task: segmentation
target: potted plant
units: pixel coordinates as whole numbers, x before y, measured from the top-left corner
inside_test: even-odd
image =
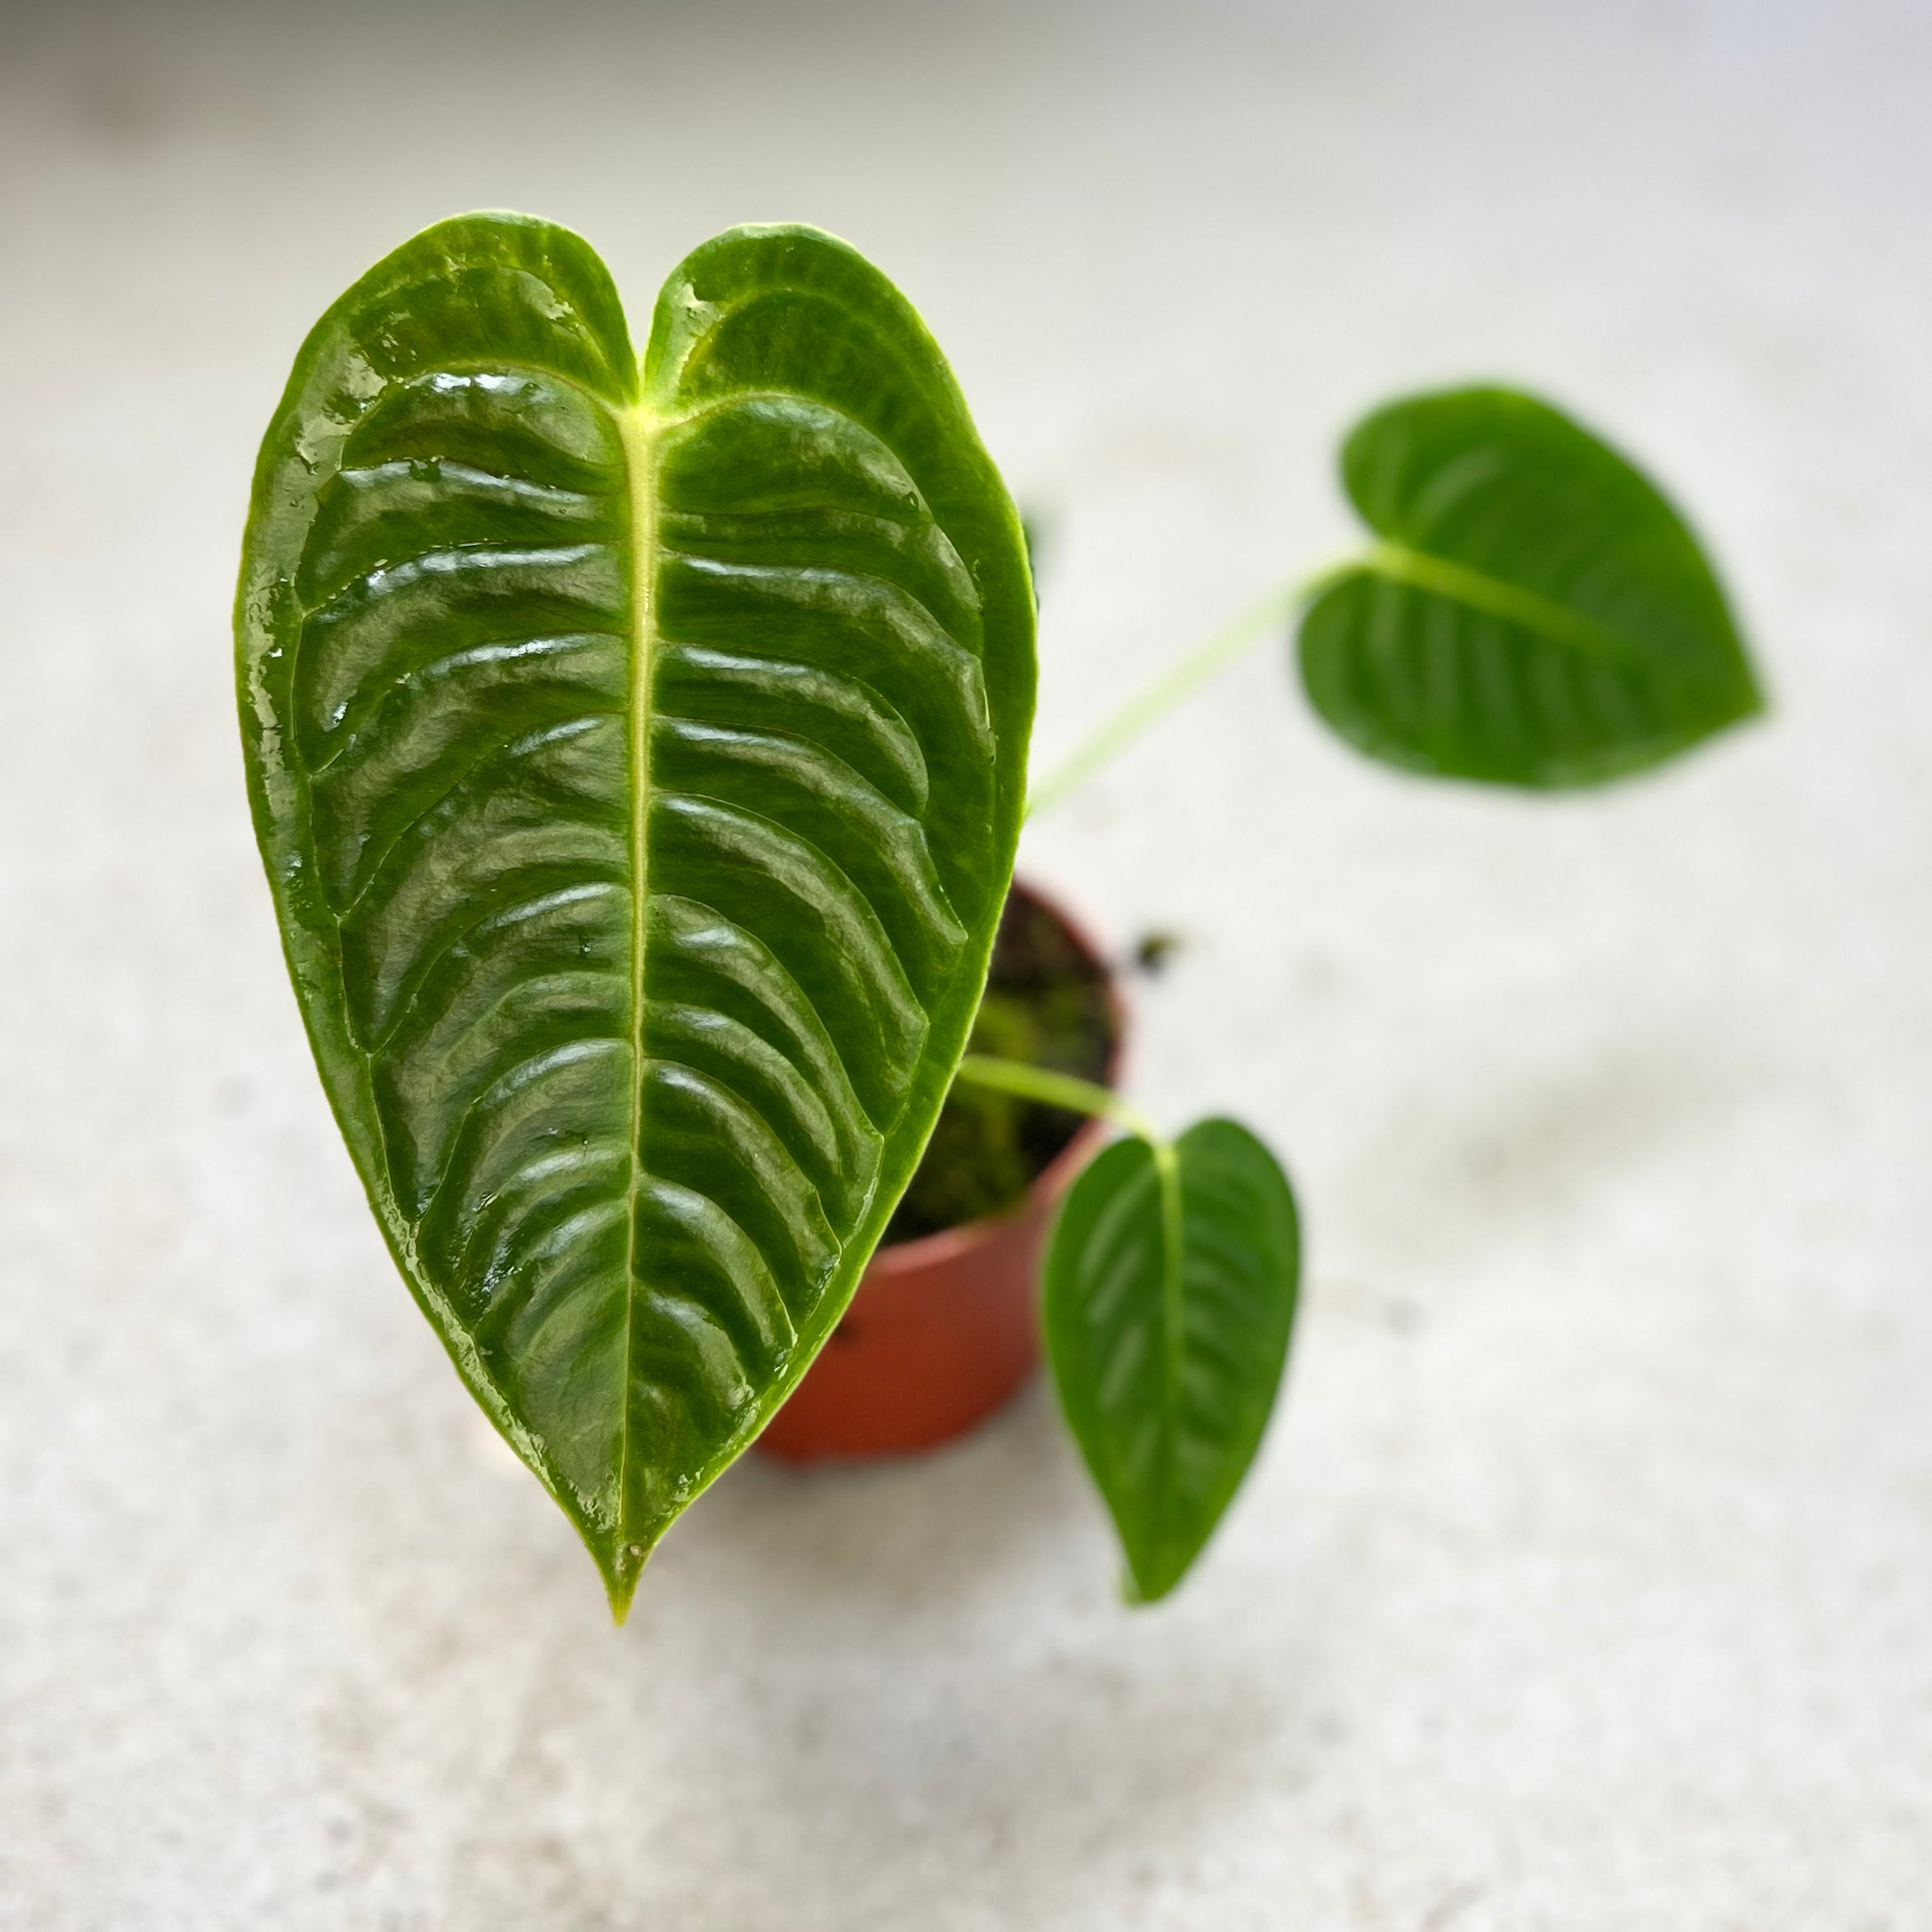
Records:
[[[803,227],[736,229],[700,247],[666,281],[640,359],[607,272],[577,236],[525,217],[479,214],[438,224],[383,259],[328,310],[304,346],[259,460],[237,602],[238,684],[252,804],[290,966],[326,1089],[400,1269],[483,1409],[579,1528],[622,1618],[649,1549],[684,1507],[767,1426],[795,1453],[868,1389],[887,1420],[860,1449],[961,1426],[1025,1371],[1032,1259],[1051,1213],[1042,1324],[1059,1401],[1119,1528],[1136,1598],[1171,1590],[1211,1532],[1258,1447],[1287,1355],[1299,1268],[1298,1215],[1280,1164],[1246,1129],[1211,1119],[1167,1138],[1115,1091],[1120,1019],[1092,944],[1036,895],[1008,893],[1028,790],[1035,611],[1022,528],[941,355],[909,304],[853,250]],[[1659,763],[1759,707],[1756,684],[1717,582],[1681,519],[1638,471],[1557,410],[1507,390],[1472,388],[1397,402],[1359,424],[1343,451],[1344,483],[1372,535],[1362,554],[1260,599],[1032,789],[1042,809],[1226,662],[1296,620],[1301,678],[1321,716],[1367,755],[1421,774],[1542,789],[1587,786]],[[962,1348],[930,1332],[948,1297],[995,1333],[945,1412],[911,1378]],[[997,1248],[999,1291],[942,1278]],[[1125,1130],[1073,1176],[1098,1135],[1085,1121]],[[1018,1190],[1017,1219],[979,1211]]]

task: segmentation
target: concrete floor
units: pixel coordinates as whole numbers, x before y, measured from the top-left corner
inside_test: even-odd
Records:
[[[0,33],[0,1925],[8,1932],[1916,1932],[1932,1922],[1932,762],[1931,15],[1911,5],[1706,4],[808,9],[93,10],[15,4]],[[1165,1119],[1234,1111],[1289,1157],[1312,1225],[1311,1293],[1284,1408],[1252,1481],[1190,1587],[1157,1613],[1119,1608],[1105,1527],[1039,1391],[951,1453],[859,1474],[735,1471],[667,1542],[621,1634],[565,1522],[475,1415],[383,1257],[308,1064],[246,826],[228,680],[227,609],[254,445],[306,326],[366,262],[431,218],[474,204],[529,207],[590,236],[641,310],[680,252],[734,220],[798,216],[852,236],[924,306],[1021,497],[1046,515],[1043,750],[1262,588],[1347,541],[1330,451],[1358,408],[1405,386],[1495,372],[1541,386],[1616,433],[1692,505],[1732,579],[1778,703],[1774,717],[1670,774],[1602,798],[1544,806],[1399,781],[1327,741],[1264,652],[1036,832],[1025,861],[1121,940],[1158,926],[1187,945],[1140,1005],[1138,1092]]]

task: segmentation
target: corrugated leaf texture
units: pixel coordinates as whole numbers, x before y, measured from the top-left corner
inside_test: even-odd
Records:
[[[325,1085],[396,1261],[477,1399],[584,1534],[620,1614],[662,1530],[770,1417],[836,1321],[924,1144],[976,1008],[1017,838],[1033,689],[1032,600],[1019,525],[940,353],[907,302],[849,247],[800,227],[735,230],[698,249],[666,283],[640,366],[603,264],[568,231],[518,216],[446,222],[387,257],[329,310],[304,347],[259,460],[238,607],[239,680],[251,794],[290,963]]]

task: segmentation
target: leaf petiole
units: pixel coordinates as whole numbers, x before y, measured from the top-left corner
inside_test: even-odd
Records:
[[[1115,712],[1032,788],[1027,805],[1028,817],[1060,803],[1135,739],[1238,660],[1343,575],[1373,565],[1372,556],[1353,555],[1320,570],[1272,588],[1176,662]]]
[[[1167,1144],[1141,1110],[1110,1089],[1083,1079],[1001,1057],[968,1053],[958,1064],[956,1078],[968,1083],[1105,1120],[1148,1142],[1158,1151]]]

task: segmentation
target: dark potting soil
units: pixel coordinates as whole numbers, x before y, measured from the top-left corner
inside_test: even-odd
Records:
[[[1064,923],[1041,902],[1016,886],[1008,898],[994,947],[986,991],[968,1051],[1010,1059],[1099,1083],[1106,1082],[1117,1034],[1103,968],[1087,954]],[[949,1096],[921,1165],[886,1230],[888,1243],[913,1239],[1009,1210],[1080,1129],[1083,1116],[962,1083]]]

